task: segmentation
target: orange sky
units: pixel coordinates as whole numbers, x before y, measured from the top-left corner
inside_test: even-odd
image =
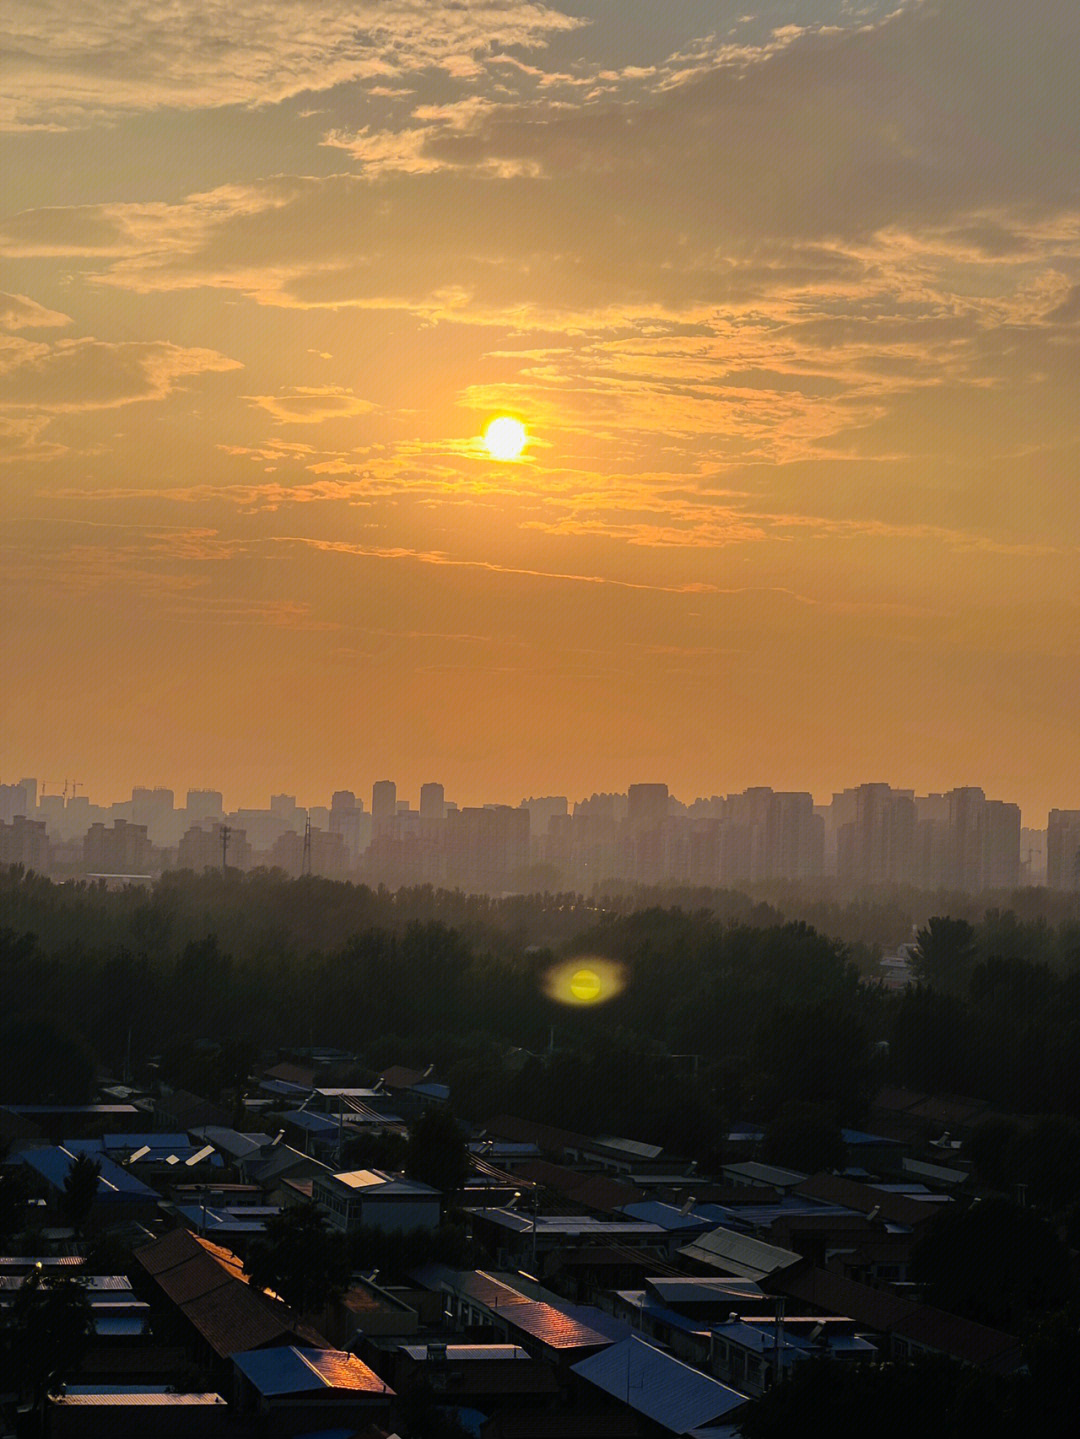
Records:
[[[1080,111],[1074,96],[1080,10],[1072,0],[845,4],[845,0],[558,0],[434,0],[178,0],[165,11],[142,0],[7,0],[0,23],[7,68],[0,103],[0,524],[5,702],[0,709],[0,779],[77,777],[102,801],[141,783],[219,787],[238,805],[286,788],[311,803],[390,775],[406,798],[435,778],[461,803],[609,789],[661,778],[683,799],[761,784],[830,792],[869,779],[929,790],[976,783],[1041,823],[1048,806],[1080,807],[1077,456],[1080,445]],[[478,437],[499,412],[521,416],[533,438],[520,463],[493,462]]]

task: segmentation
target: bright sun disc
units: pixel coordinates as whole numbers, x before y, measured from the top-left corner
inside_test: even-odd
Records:
[[[501,416],[491,421],[484,433],[484,445],[492,458],[503,461],[511,461],[519,458],[527,442],[528,436],[525,426],[519,421],[509,416]]]

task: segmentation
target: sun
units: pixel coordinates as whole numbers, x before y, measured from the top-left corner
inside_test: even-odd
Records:
[[[483,437],[484,444],[491,458],[501,461],[513,461],[520,457],[528,440],[528,434],[524,425],[518,420],[509,416],[501,416],[494,419],[488,424]]]

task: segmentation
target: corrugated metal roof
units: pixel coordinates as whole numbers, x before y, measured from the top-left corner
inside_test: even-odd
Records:
[[[647,1200],[628,1204],[623,1206],[622,1212],[633,1219],[657,1225],[666,1231],[687,1230],[701,1231],[710,1228],[715,1221],[701,1218],[691,1211],[684,1214],[680,1208],[658,1201]]]
[[[667,1432],[681,1435],[724,1418],[748,1401],[745,1396],[656,1348],[636,1335],[573,1365],[574,1373],[654,1422]]]
[[[202,1408],[225,1405],[225,1399],[217,1393],[179,1393],[160,1387],[136,1386],[126,1389],[110,1386],[93,1389],[69,1386],[63,1395],[54,1398],[51,1403],[66,1408],[99,1407],[135,1407],[164,1408],[189,1407]]]
[[[419,1197],[434,1196],[440,1192],[434,1188],[421,1182],[375,1170],[359,1170],[348,1172],[341,1172],[320,1178],[322,1182],[334,1182],[351,1190],[362,1190],[380,1194],[405,1194]]]
[[[802,1262],[800,1255],[728,1229],[719,1228],[702,1236],[691,1244],[681,1247],[679,1252],[685,1256],[721,1269],[734,1275],[757,1280],[777,1271]]]
[[[360,1393],[392,1396],[393,1392],[366,1364],[354,1355],[335,1350],[300,1349],[295,1346],[284,1346],[233,1355],[234,1366],[266,1398],[309,1392],[338,1391],[353,1395]]]
[[[103,1154],[94,1156],[100,1167],[97,1197],[102,1202],[145,1200],[156,1202],[160,1197],[158,1193]],[[41,1176],[55,1189],[62,1190],[76,1156],[75,1152],[59,1146],[23,1151],[22,1162]]]
[[[454,1344],[439,1345],[440,1352],[448,1360],[453,1362],[476,1361],[525,1361],[529,1359],[528,1352],[520,1346],[511,1344]],[[426,1343],[412,1345],[401,1345],[398,1350],[417,1362],[426,1362],[429,1358],[430,1346]]]
[[[744,1178],[755,1184],[771,1186],[778,1188],[795,1186],[810,1177],[804,1172],[797,1171],[753,1161],[722,1166],[722,1173],[725,1177],[734,1176]]]

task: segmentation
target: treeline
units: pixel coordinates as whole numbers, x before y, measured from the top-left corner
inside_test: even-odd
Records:
[[[727,1120],[774,1120],[795,1100],[850,1126],[865,1121],[871,1096],[882,1082],[974,1095],[1012,1112],[1080,1117],[1080,928],[994,909],[975,921],[935,918],[922,927],[916,959],[917,986],[889,993],[877,983],[874,953],[865,943],[827,935],[768,906],[746,902],[634,908],[568,896],[521,896],[499,900],[422,889],[392,892],[314,879],[293,881],[272,874],[172,876],[151,890],[59,885],[10,870],[0,877],[0,1103],[77,1098],[88,1093],[94,1070],[140,1073],[156,1058],[162,1078],[213,1097],[233,1090],[258,1055],[310,1044],[334,1045],[360,1055],[367,1074],[391,1063],[436,1064],[453,1085],[458,1111],[476,1119],[506,1109],[570,1128],[601,1129],[698,1148]],[[574,1008],[549,994],[551,969],[592,958],[616,965],[624,987],[603,1005]]]

